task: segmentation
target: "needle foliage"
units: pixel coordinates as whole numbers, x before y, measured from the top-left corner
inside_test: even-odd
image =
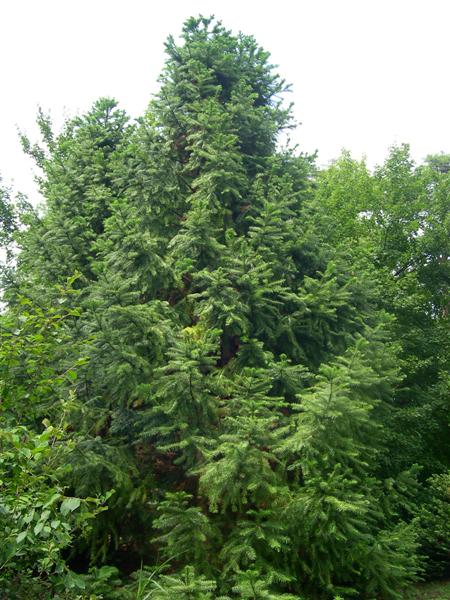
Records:
[[[430,157],[424,165],[414,166],[406,146],[393,148],[385,164],[373,173],[346,153],[322,171],[311,156],[279,144],[281,135],[294,126],[285,83],[253,37],[231,32],[215,19],[200,17],[186,20],[179,41],[169,37],[159,91],[142,117],[133,123],[112,99],[99,99],[87,114],[68,121],[58,135],[40,112],[41,145],[22,137],[24,150],[38,162],[43,208],[36,210],[4,189],[0,211],[10,263],[4,270],[4,311],[0,318],[0,404],[1,552],[10,598],[27,598],[26,587],[38,598],[226,600],[275,600],[352,598],[395,599],[424,572],[443,574],[448,566],[448,469],[450,465],[448,403],[448,245],[450,170],[444,156]]]

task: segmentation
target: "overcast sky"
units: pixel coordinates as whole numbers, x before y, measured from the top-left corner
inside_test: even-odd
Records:
[[[133,118],[142,113],[157,87],[156,81],[164,60],[163,43],[169,33],[177,35],[186,17],[199,14],[215,14],[230,29],[254,35],[263,47],[271,52],[282,76],[292,84],[296,118],[301,124],[294,137],[303,151],[319,150],[319,162],[324,165],[347,147],[357,158],[365,154],[370,165],[382,162],[391,143],[410,142],[414,158],[419,161],[429,153],[450,151],[450,0],[221,0],[0,0],[0,49],[2,58],[0,105],[0,173],[6,182],[13,182],[15,188],[35,196],[29,159],[22,155],[17,137],[17,126],[35,137],[34,121],[38,104],[51,113],[56,124],[60,125],[64,118],[84,111],[100,96],[113,96]]]

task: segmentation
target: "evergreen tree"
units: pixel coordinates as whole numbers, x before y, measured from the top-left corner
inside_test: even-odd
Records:
[[[384,405],[390,394],[390,386],[396,382],[397,372],[394,362],[395,356],[389,355],[388,348],[380,343],[380,333],[374,332],[358,341],[333,364],[322,366],[313,386],[302,394],[297,427],[284,443],[284,450],[292,455],[291,469],[298,472],[300,486],[287,507],[287,517],[291,524],[299,551],[298,570],[305,573],[307,585],[336,594],[350,595],[355,593],[380,594],[384,597],[401,598],[395,588],[395,580],[413,578],[417,567],[415,553],[414,534],[411,527],[398,521],[399,510],[383,483],[375,477],[382,419],[386,412]]]
[[[46,201],[43,214],[35,216],[34,226],[30,228],[23,243],[23,248],[19,258],[22,271],[28,274],[31,291],[43,290],[54,284],[61,284],[77,270],[82,276],[77,282],[81,286],[96,278],[93,269],[96,253],[95,247],[104,230],[104,222],[110,213],[110,205],[115,192],[112,180],[113,155],[127,132],[127,118],[123,111],[118,110],[116,101],[100,98],[86,116],[69,120],[61,134],[55,136],[50,119],[40,111],[37,122],[41,132],[43,145],[33,144],[22,134],[22,144],[25,152],[32,156],[43,175],[37,178],[40,190]]]
[[[14,396],[22,403],[27,396],[26,379],[47,364],[34,361],[34,352],[48,342],[47,359],[58,374],[58,391],[73,394],[66,429],[73,434],[73,449],[58,468],[59,483],[78,499],[101,494],[108,502],[82,540],[73,543],[69,564],[116,564],[128,573],[143,563],[156,568],[143,585],[152,598],[244,598],[256,600],[309,597],[330,598],[337,594],[395,599],[418,572],[412,497],[417,491],[411,451],[390,454],[393,442],[404,439],[395,424],[400,404],[423,372],[434,402],[433,425],[443,437],[446,427],[436,413],[443,410],[436,383],[443,361],[419,355],[416,335],[400,335],[409,322],[406,290],[415,289],[413,313],[428,323],[433,340],[443,340],[444,287],[433,278],[448,269],[440,251],[444,228],[440,220],[449,178],[434,165],[416,173],[403,154],[396,151],[374,177],[347,155],[317,176],[313,157],[276,146],[280,132],[292,126],[290,107],[282,102],[286,86],[252,36],[232,34],[212,18],[187,19],[180,43],[169,37],[160,90],[141,119],[132,126],[113,100],[100,99],[86,116],[70,121],[57,137],[45,116],[38,117],[47,150],[22,141],[42,169],[41,189],[47,204],[16,237],[22,251],[6,294],[10,306],[2,323],[13,326],[30,317],[19,293],[33,306],[56,305],[69,276],[75,290],[64,301],[68,311],[60,339],[33,329],[32,349],[27,352],[29,334],[21,332],[14,359],[0,373],[15,389],[7,396],[9,417],[14,420]],[[29,426],[40,429],[40,418],[55,410],[41,392],[33,401],[36,416]],[[422,215],[423,196],[436,202]],[[439,447],[432,460],[444,462],[446,452]]]

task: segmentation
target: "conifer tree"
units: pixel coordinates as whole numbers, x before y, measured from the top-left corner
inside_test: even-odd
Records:
[[[112,180],[112,169],[113,155],[126,133],[127,119],[124,112],[117,109],[116,101],[104,98],[97,101],[90,112],[84,116],[68,121],[62,133],[55,137],[50,119],[40,111],[37,121],[42,135],[42,146],[32,144],[26,136],[22,134],[22,147],[35,161],[42,174],[37,180],[46,203],[43,215],[36,214],[34,226],[28,231],[19,260],[23,271],[27,273],[33,284],[39,290],[55,284],[61,284],[77,270],[82,276],[77,284],[86,283],[94,279],[93,263],[96,255],[95,247],[103,232],[105,220],[110,212],[110,205],[115,192]]]
[[[16,319],[21,315],[15,289],[27,293],[36,304],[43,295],[55,299],[60,286],[76,271],[76,291],[68,303],[76,313],[64,331],[65,353],[53,359],[58,370],[76,364],[71,386],[76,395],[67,425],[74,434],[74,449],[62,472],[62,482],[77,498],[109,492],[106,510],[97,516],[89,535],[74,546],[71,561],[89,555],[93,563],[126,564],[127,572],[143,563],[156,566],[159,576],[148,581],[153,598],[244,598],[254,600],[311,597],[330,598],[339,593],[391,599],[416,574],[415,543],[408,510],[402,509],[414,484],[413,472],[380,473],[379,463],[386,453],[382,424],[389,412],[394,387],[401,379],[397,373],[398,347],[392,342],[395,327],[386,316],[366,250],[344,248],[329,234],[331,221],[315,210],[313,157],[276,146],[281,131],[292,126],[290,107],[284,104],[285,84],[253,37],[233,34],[212,18],[189,18],[183,27],[181,44],[169,37],[160,90],[142,119],[132,126],[113,100],[100,100],[87,115],[70,122],[61,135],[54,137],[47,119],[39,117],[48,154],[24,140],[25,146],[43,168],[41,187],[47,206],[19,238],[22,249],[13,284],[7,294]],[[362,229],[352,205],[342,220],[348,241]],[[335,196],[317,195],[339,210],[340,189]],[[365,190],[365,170],[358,166],[356,179]]]
[[[299,471],[300,485],[287,508],[287,515],[292,527],[299,529],[294,533],[299,550],[299,570],[307,574],[308,584],[331,593],[348,595],[357,593],[380,594],[384,597],[400,598],[395,588],[395,580],[399,577],[406,581],[417,569],[413,530],[398,520],[399,506],[394,503],[382,481],[376,478],[377,455],[381,447],[380,438],[381,417],[386,414],[385,401],[389,399],[390,388],[398,378],[393,355],[389,353],[389,348],[380,344],[380,333],[375,331],[360,339],[332,364],[322,366],[312,387],[301,396],[297,427],[284,443],[284,450],[292,454],[291,470]]]

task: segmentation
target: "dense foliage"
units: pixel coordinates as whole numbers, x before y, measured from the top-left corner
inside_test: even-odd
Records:
[[[234,35],[212,19],[187,20],[180,43],[169,37],[160,90],[143,117],[133,124],[112,99],[99,99],[88,114],[69,121],[56,136],[47,117],[40,113],[41,145],[22,139],[25,151],[37,161],[45,205],[38,210],[3,189],[0,206],[1,238],[7,262],[3,269],[5,308],[0,318],[0,446],[0,553],[4,598],[124,599],[128,598],[288,600],[314,598],[400,598],[403,589],[421,576],[446,574],[450,565],[450,497],[449,346],[448,325],[450,156],[432,156],[416,167],[405,146],[393,148],[384,165],[372,172],[345,153],[326,169],[318,170],[313,157],[278,145],[280,133],[294,126],[285,98],[287,87],[252,36]]]

